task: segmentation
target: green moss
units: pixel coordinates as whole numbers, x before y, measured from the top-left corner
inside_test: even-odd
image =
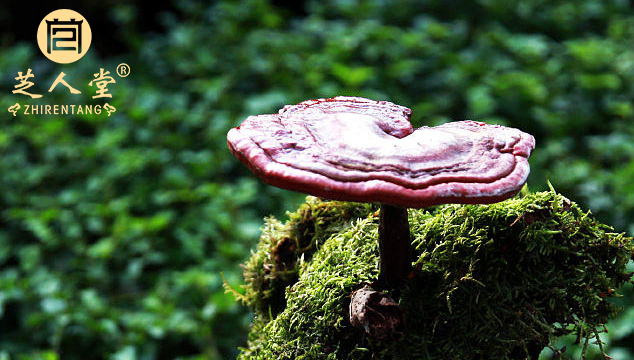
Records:
[[[624,268],[634,253],[632,239],[613,232],[611,228],[595,221],[591,215],[555,192],[542,192],[491,205],[447,205],[431,210],[410,210],[409,214],[415,252],[415,274],[407,283],[399,302],[406,315],[408,330],[405,338],[394,344],[374,344],[349,324],[347,311],[351,292],[365,283],[372,283],[378,276],[377,214],[369,208],[341,202],[322,202],[310,197],[284,226],[274,219],[268,219],[257,253],[247,264],[245,302],[257,308],[248,348],[242,350],[241,359],[520,359],[552,343],[558,337],[575,331],[586,344],[599,336],[598,330],[619,310],[607,300],[617,295],[614,289],[632,277]],[[290,236],[299,241],[307,223],[317,224],[310,235],[312,258],[296,253],[293,278],[282,272],[264,272],[261,266],[274,263],[274,251],[283,238]],[[269,292],[273,283],[285,287],[285,302],[273,311],[263,311],[265,303],[272,307]],[[263,278],[268,279],[268,288],[263,285]],[[349,216],[336,218],[342,211]],[[312,215],[305,216],[308,208]]]
[[[275,315],[286,306],[285,288],[298,280],[299,264],[304,261],[309,261],[313,255],[330,236],[350,226],[351,220],[365,217],[379,208],[368,204],[327,201],[309,196],[306,203],[302,204],[296,212],[288,214],[289,220],[284,224],[273,218],[266,218],[261,238],[256,252],[246,264],[244,274],[246,282],[244,295],[240,295],[239,299],[255,311],[265,315]]]

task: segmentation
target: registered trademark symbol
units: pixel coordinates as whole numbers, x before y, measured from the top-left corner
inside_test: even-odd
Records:
[[[118,75],[121,77],[126,77],[128,76],[130,72],[130,66],[124,63],[122,63],[118,65],[116,70]]]

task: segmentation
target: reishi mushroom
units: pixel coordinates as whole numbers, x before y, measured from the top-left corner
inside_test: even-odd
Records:
[[[380,275],[375,287],[389,290],[398,289],[411,271],[411,245],[407,208],[419,208],[448,203],[492,203],[504,200],[517,194],[527,179],[529,172],[528,158],[535,146],[534,137],[517,129],[473,121],[456,121],[433,127],[412,128],[410,121],[411,109],[385,101],[376,101],[363,98],[339,96],[327,99],[308,100],[295,105],[286,106],[276,114],[250,116],[239,126],[230,130],[227,135],[228,146],[235,156],[268,184],[325,198],[337,200],[381,203],[378,235],[380,255]]]

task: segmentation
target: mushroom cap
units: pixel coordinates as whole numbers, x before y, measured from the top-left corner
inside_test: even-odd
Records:
[[[536,145],[533,136],[513,128],[473,121],[456,121],[433,127],[412,128],[410,121],[411,109],[388,102],[341,96],[327,99],[308,100],[295,105],[285,106],[278,114],[250,116],[239,126],[230,130],[227,135],[228,145],[233,154],[268,184],[321,197],[338,200],[364,202],[377,202],[418,208],[447,203],[493,203],[512,197],[521,189],[529,174],[528,158]]]

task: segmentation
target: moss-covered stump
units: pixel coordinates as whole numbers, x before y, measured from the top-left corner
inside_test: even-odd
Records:
[[[324,201],[309,197],[285,225],[274,219],[268,219],[257,251],[246,265],[246,292],[240,298],[254,309],[255,317],[247,348],[242,350],[240,359],[521,359],[534,356],[560,336],[574,332],[585,345],[595,342],[603,326],[618,310],[609,300],[621,284],[629,280],[632,274],[625,271],[627,263],[634,255],[632,239],[613,232],[611,228],[597,222],[591,215],[555,192],[542,192],[491,205],[448,205],[429,210],[409,210],[415,257],[414,272],[402,291],[400,305],[406,314],[407,332],[401,341],[377,344],[349,324],[348,311],[351,293],[365,284],[372,284],[378,277],[377,208],[360,204]]]

